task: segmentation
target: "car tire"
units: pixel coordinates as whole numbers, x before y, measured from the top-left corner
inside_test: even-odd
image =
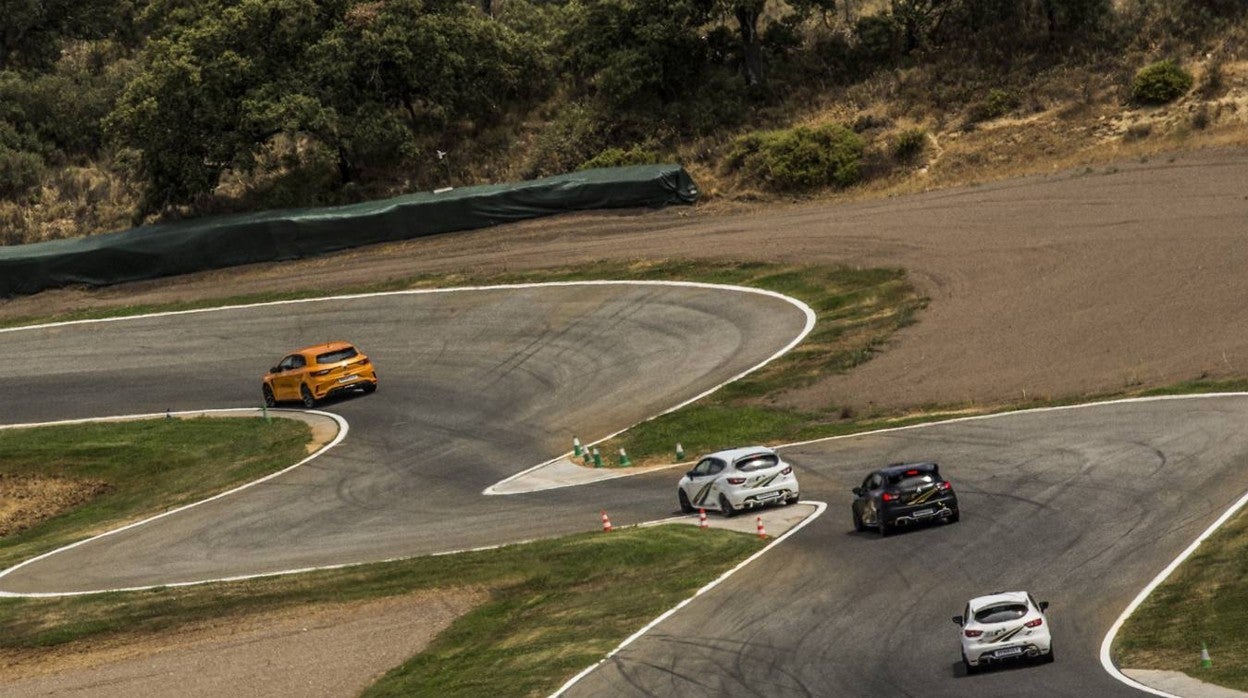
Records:
[[[783,505],[787,506],[795,504],[800,500],[800,494],[796,494],[791,497],[784,500]]]
[[[728,499],[725,494],[719,494],[719,503],[721,510],[721,512],[725,518],[731,518],[736,514],[736,510]]]
[[[881,537],[886,537],[894,532],[894,527],[887,522],[881,515],[878,524],[878,530]]]
[[[370,394],[374,393],[377,389],[377,382],[371,382],[365,384],[362,389],[364,394]]]
[[[687,514],[693,513],[695,511],[686,494],[683,489],[678,489],[678,499],[681,512]]]
[[[1055,661],[1055,652],[1051,644],[1050,651],[1046,654],[1041,656],[1040,662],[1044,664],[1048,664]]]
[[[967,676],[973,675],[979,672],[980,668],[979,666],[974,666],[970,664],[964,653],[962,655],[962,662]]]
[[[855,530],[858,532],[863,532],[867,531],[867,527],[863,523],[860,515],[858,511],[851,507],[853,521]]]
[[[269,385],[265,384],[262,388],[263,400],[263,404],[267,407],[275,407],[277,404],[274,393]]]
[[[308,409],[314,408],[316,404],[316,399],[306,385],[301,385],[300,389],[301,399],[303,406]]]
[[[960,510],[955,510],[951,516],[947,517],[946,521],[951,524],[956,523],[960,520]]]

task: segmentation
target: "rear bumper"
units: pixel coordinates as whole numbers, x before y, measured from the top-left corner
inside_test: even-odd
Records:
[[[316,384],[312,386],[312,392],[318,399],[349,391],[362,389],[367,385],[377,385],[377,379],[375,373],[361,373],[355,380],[345,383],[340,383],[335,380]]]
[[[1009,647],[1000,648],[994,647],[968,648],[966,655],[968,662],[973,666],[980,666],[1032,659],[1048,654],[1051,650],[1051,642],[1047,639],[1018,643],[1011,643]],[[1016,647],[1021,651],[1015,653],[1009,653]]]
[[[914,506],[906,506],[890,507],[883,512],[882,518],[891,525],[898,526],[904,526],[948,519],[958,513],[958,503],[956,497],[948,497],[943,499],[935,500]]]
[[[750,490],[742,492],[734,493],[730,496],[733,506],[738,508],[753,509],[775,504],[780,504],[800,497],[800,491],[795,482],[781,486],[768,488],[763,491]]]

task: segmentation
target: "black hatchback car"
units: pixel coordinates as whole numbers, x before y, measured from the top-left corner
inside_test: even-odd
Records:
[[[854,497],[852,512],[855,529],[862,532],[874,527],[883,536],[888,536],[896,527],[939,521],[951,523],[959,520],[958,501],[951,484],[940,475],[938,464],[931,462],[892,464],[868,475],[861,486],[853,488]]]

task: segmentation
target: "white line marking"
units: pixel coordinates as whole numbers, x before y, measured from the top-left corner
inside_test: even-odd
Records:
[[[281,470],[218,494],[76,542],[26,560],[0,572],[0,579],[25,566],[72,548],[143,525],[241,491],[282,475],[313,460],[339,444],[347,435],[350,427],[345,419],[335,414],[314,410],[288,410],[294,412],[302,412],[331,418],[339,425],[338,433],[333,440],[302,460]],[[167,414],[175,416],[230,412],[244,412],[261,413],[261,408],[221,408],[211,409],[66,420],[37,423],[2,425],[0,429],[4,429],[75,424],[104,421],[129,421],[141,419],[162,418]],[[17,593],[0,591],[0,597],[46,597],[69,596],[116,591],[128,591],[168,586],[180,586],[221,580],[206,580],[199,582],[154,585],[139,587],[81,592],[47,593]],[[270,408],[269,413],[280,414],[286,410]]]
[[[770,363],[792,350],[813,330],[816,320],[816,313],[805,303],[796,299],[773,291],[739,286],[707,284],[692,282],[678,282],[682,285],[719,289],[725,289],[768,296],[783,300],[795,306],[805,314],[806,322],[801,332],[785,346],[759,363],[685,401],[618,431],[585,444],[589,448],[610,439],[640,424],[653,420],[682,408],[711,394]],[[483,490],[484,495],[508,496],[510,493],[497,492],[496,488],[563,459],[569,458],[574,454],[570,451],[508,477]],[[633,469],[616,471],[594,482],[633,476],[659,469],[658,468],[646,470]],[[542,487],[531,491],[541,491],[594,483],[592,482],[579,483],[557,484]],[[668,467],[675,467],[681,464],[677,463]]]
[[[783,542],[824,513],[827,508],[827,503],[819,501],[804,501],[803,503],[816,505],[816,510],[798,524],[734,567],[699,589],[691,596],[683,600],[657,617],[645,626],[627,638],[600,660],[580,672],[551,694],[549,698],[558,698],[587,675],[617,654],[622,650],[665,620],[686,606],[695,599],[715,588],[730,577]]]

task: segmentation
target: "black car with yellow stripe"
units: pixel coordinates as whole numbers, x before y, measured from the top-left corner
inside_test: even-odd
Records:
[[[887,536],[898,527],[940,521],[951,523],[958,521],[960,516],[958,501],[951,484],[941,476],[938,464],[930,462],[896,464],[874,471],[865,478],[861,486],[853,488],[854,500],[851,508],[855,529],[859,532],[874,528],[883,536]]]

